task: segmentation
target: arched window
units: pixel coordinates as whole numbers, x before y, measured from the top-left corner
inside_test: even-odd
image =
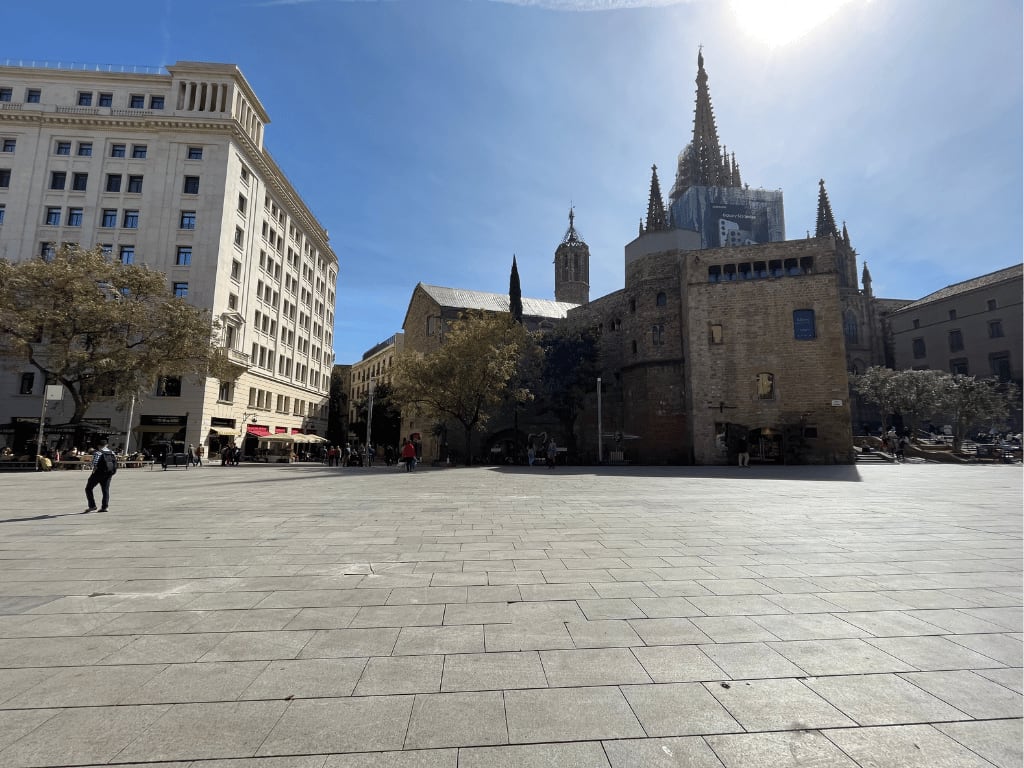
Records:
[[[847,342],[854,343],[858,343],[859,339],[859,324],[857,316],[853,311],[847,311],[844,316],[844,334]]]
[[[656,307],[663,307],[667,305],[667,297],[665,292],[659,292],[656,296]]]

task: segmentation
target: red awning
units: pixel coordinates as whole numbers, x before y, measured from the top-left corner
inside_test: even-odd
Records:
[[[291,428],[291,434],[301,434],[302,432],[301,428]]]
[[[247,434],[258,436],[262,436],[270,434],[269,429],[266,425],[247,425]]]
[[[287,434],[289,430],[285,427],[275,427],[275,434]]]

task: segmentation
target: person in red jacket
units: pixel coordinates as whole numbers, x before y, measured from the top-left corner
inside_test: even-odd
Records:
[[[406,464],[406,471],[411,471],[415,468],[416,460],[416,451],[414,443],[403,437],[403,442],[401,450],[401,458]]]

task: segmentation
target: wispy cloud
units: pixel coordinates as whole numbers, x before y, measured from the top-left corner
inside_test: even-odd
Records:
[[[481,0],[485,2],[492,2],[566,12],[595,12],[627,9],[668,7],[698,1],[696,0]],[[287,6],[317,3],[360,3],[389,2],[393,0],[263,0],[255,4],[259,6]]]

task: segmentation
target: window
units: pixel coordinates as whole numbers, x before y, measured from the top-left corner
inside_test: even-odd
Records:
[[[636,310],[636,302],[635,298],[631,298],[629,302],[629,308],[630,312],[635,312]]]
[[[243,195],[240,194],[238,198],[237,210],[244,214],[247,209],[247,198]]]
[[[138,228],[139,224],[139,211],[126,209],[124,212],[122,228]]]
[[[25,372],[21,374],[19,390],[19,394],[24,395],[30,395],[33,393],[35,373],[33,372]]]
[[[4,204],[0,204],[0,225],[2,225],[4,220],[5,214],[5,206]]]
[[[246,167],[242,166],[240,173],[240,179],[243,184],[248,185],[250,177],[250,172]]]
[[[131,157],[134,159],[145,159],[147,156],[147,145],[133,145]]]
[[[55,146],[55,155],[71,155],[71,142],[63,141],[58,141]]]
[[[238,296],[235,294],[229,294],[228,301],[228,308],[232,310],[237,310],[238,306]]]
[[[101,220],[101,227],[106,228],[112,228],[117,226],[117,209],[103,209]]]
[[[93,94],[90,92],[79,92],[77,102],[78,106],[82,106],[87,107],[92,106]]]
[[[173,376],[162,376],[157,379],[156,397],[181,397],[181,378]]]
[[[186,194],[199,194],[199,185],[200,177],[196,176],[184,176],[183,193]]]
[[[756,394],[758,400],[775,400],[775,379],[774,374],[766,372],[756,374]]]
[[[659,292],[656,296],[656,303],[655,301],[657,307],[665,307],[667,304],[667,295],[663,292]]]
[[[121,191],[122,175],[120,174],[108,174],[106,180],[105,191],[108,192],[116,193]]]
[[[847,342],[856,344],[859,340],[859,324],[857,316],[854,312],[850,311],[844,315],[844,332]]]
[[[959,351],[963,349],[963,342],[961,330],[957,329],[955,330],[951,330],[948,335],[949,339],[949,351],[954,352]]]
[[[81,227],[83,218],[83,209],[81,208],[72,207],[68,209],[67,227]]]
[[[236,227],[234,238],[234,245],[241,247],[244,245],[244,233],[242,229],[238,227]]]
[[[915,359],[920,359],[926,357],[926,347],[924,339],[919,337],[912,340],[912,354]]]
[[[134,245],[121,245],[119,251],[121,263],[127,265],[133,264],[135,256],[135,249]]]
[[[112,93],[108,93],[100,92],[98,99],[98,106],[103,107],[112,107]]]
[[[957,310],[955,309],[950,309],[948,312],[948,319],[952,321],[957,319]]]
[[[49,226],[59,226],[61,218],[61,207],[48,207],[46,210],[45,224]]]
[[[150,96],[150,109],[155,110],[163,110],[165,105],[165,98],[162,96]]]
[[[633,355],[636,355],[638,352],[638,345],[636,341],[637,340],[632,340],[631,343],[631,350]]]
[[[2,142],[2,147],[0,147],[0,151],[7,153],[11,153],[15,152],[16,146],[16,139],[6,138]]]
[[[192,255],[192,246],[178,246],[177,249],[175,263],[176,266],[190,266]]]
[[[812,340],[816,338],[815,311],[808,309],[793,310],[794,338],[798,340]]]
[[[913,328],[915,329],[919,329],[920,327],[920,320],[918,319],[914,319],[913,322]]]
[[[145,106],[145,99],[144,95],[132,94],[129,99],[129,107],[133,109],[143,109]]]
[[[203,147],[188,147],[187,159],[192,160],[203,160]]]
[[[233,260],[231,270],[231,278],[236,281],[240,279],[241,274],[241,270],[242,264],[237,260]]]
[[[989,338],[1000,338],[1004,336],[1001,320],[993,320],[988,323]]]
[[[100,246],[102,253],[105,257],[109,259],[113,251],[113,244],[101,244]]]
[[[1003,381],[1009,381],[1011,377],[1010,354],[1004,351],[999,353],[989,354],[990,368],[992,375]]]
[[[221,382],[219,386],[218,395],[218,401],[232,403],[232,382]]]
[[[127,193],[141,193],[143,189],[143,175],[128,175]]]
[[[88,178],[88,173],[74,172],[72,178],[72,189],[75,191],[86,191]]]
[[[10,185],[11,172],[10,169],[6,169],[0,168],[0,188],[8,188]]]
[[[997,301],[994,299],[989,299],[987,302],[987,307],[988,311],[994,311],[997,307]]]
[[[657,324],[652,326],[652,345],[657,346],[663,345],[664,324]]]
[[[111,158],[122,158],[126,157],[126,144],[118,144],[116,143],[111,145]]]
[[[45,242],[41,244],[40,253],[43,259],[49,261],[53,259],[55,255],[55,247],[53,243],[49,242]]]
[[[26,92],[25,101],[28,103],[41,103],[41,89],[27,89]]]
[[[191,230],[195,229],[196,225],[196,211],[182,211],[180,217],[179,228]]]
[[[950,359],[950,373],[956,375],[962,375],[966,376],[969,375],[969,370],[967,358]]]
[[[0,88],[0,102],[10,102],[12,99],[12,88]]]
[[[186,298],[188,295],[188,282],[173,282],[173,292],[176,297],[181,298]]]
[[[79,142],[77,150],[77,155],[79,156],[88,157],[92,156],[93,152],[92,153],[93,145],[91,142]]]

